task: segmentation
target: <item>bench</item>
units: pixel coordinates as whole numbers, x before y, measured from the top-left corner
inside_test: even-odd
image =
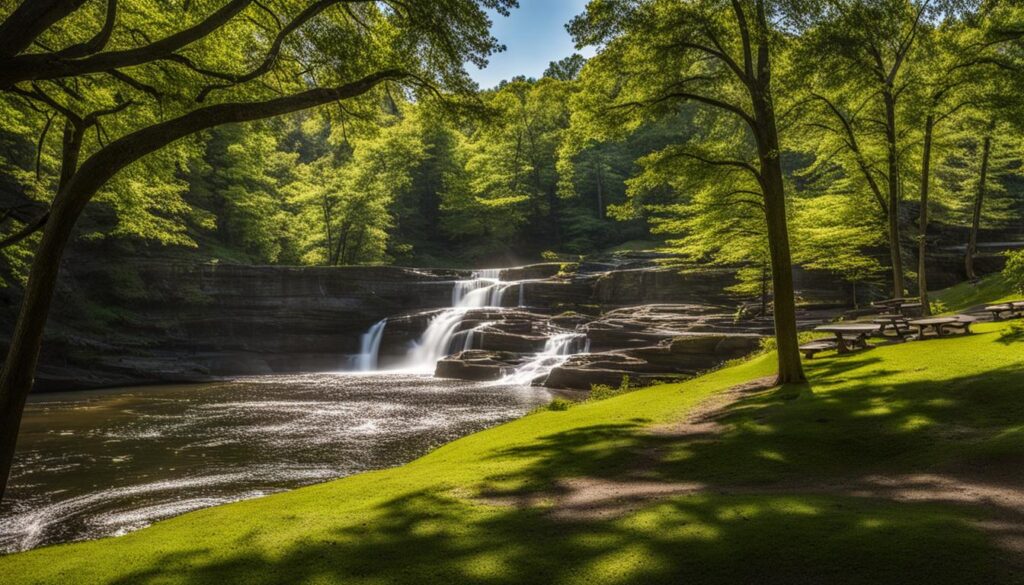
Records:
[[[804,354],[807,359],[812,359],[818,352],[833,350],[837,349],[837,344],[835,341],[826,339],[812,341],[800,346],[799,349]]]
[[[923,304],[919,302],[910,302],[901,305],[898,309],[900,313],[905,315],[909,312],[915,312],[917,315],[921,314],[923,308]]]
[[[994,320],[998,321],[1004,319],[1003,313],[1009,313],[1009,316],[1014,316],[1016,312],[1011,304],[1001,304],[986,306],[984,310],[991,313]]]
[[[976,318],[964,315],[957,315],[957,321],[941,325],[939,328],[953,330],[965,334],[971,334],[970,325],[978,320]]]

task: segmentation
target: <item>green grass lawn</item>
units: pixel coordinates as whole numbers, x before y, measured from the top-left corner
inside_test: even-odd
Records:
[[[943,290],[934,295],[933,300],[942,303],[949,312],[959,312],[976,306],[996,303],[1024,298],[1022,294],[1016,291],[1010,282],[1000,274],[995,274],[984,277],[978,283],[964,282]]]
[[[849,356],[819,358],[808,363],[809,385],[746,395],[727,407],[721,417],[722,432],[682,434],[665,430],[714,393],[772,372],[770,354],[681,384],[658,386],[560,411],[545,411],[453,442],[412,463],[268,497],[194,512],[119,538],[46,548],[0,558],[0,583],[222,584],[335,583],[355,584],[658,583],[1024,583],[1024,566],[982,522],[998,519],[1020,538],[1024,531],[1021,509],[958,503],[941,497],[898,501],[891,493],[866,493],[857,487],[873,478],[922,474],[1011,490],[1022,486],[1024,463],[1024,342],[1007,336],[1008,324],[981,324],[976,335],[881,347]],[[572,487],[586,484],[647,486],[649,493],[600,498],[574,513]]]

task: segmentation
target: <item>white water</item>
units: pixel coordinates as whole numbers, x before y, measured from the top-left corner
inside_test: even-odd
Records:
[[[500,281],[501,269],[484,269],[474,272],[472,279],[456,281],[452,290],[451,307],[439,313],[430,320],[427,327],[406,355],[399,369],[405,371],[433,372],[438,361],[456,351],[473,349],[475,338],[475,329],[460,331],[460,326],[467,311],[474,308],[503,307],[507,290],[518,286],[518,307],[525,307],[525,281]],[[568,356],[579,352],[582,344],[590,345],[585,336],[573,333],[558,334],[548,340],[545,349],[532,360],[516,369],[506,380],[524,380],[528,382],[564,362]],[[356,371],[377,371],[379,346],[386,320],[381,320],[361,336],[361,350],[356,359]],[[462,335],[461,343],[455,343],[458,335]]]
[[[467,311],[473,308],[500,307],[504,291],[511,285],[499,281],[500,269],[487,269],[474,272],[472,279],[457,281],[454,285],[452,295],[452,307],[432,318],[424,332],[409,352],[404,361],[404,369],[432,372],[439,360],[452,353],[452,342],[459,333],[459,327]],[[460,349],[471,349],[473,340],[473,331],[465,332],[463,344]]]
[[[355,368],[357,371],[366,372],[377,370],[379,349],[383,332],[388,319],[383,319],[376,323],[365,333],[360,337],[360,353],[356,359]]]
[[[581,353],[589,353],[590,342],[586,335],[579,333],[563,333],[554,335],[547,340],[544,350],[536,355],[533,359],[517,367],[513,373],[501,379],[500,384],[518,384],[529,385],[533,380],[547,375],[552,369],[563,364],[570,356]]]

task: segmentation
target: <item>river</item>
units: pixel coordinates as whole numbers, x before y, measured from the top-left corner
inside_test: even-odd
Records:
[[[11,483],[0,513],[0,551],[13,552],[50,544],[124,534],[159,520],[204,507],[255,497],[369,470],[400,465],[458,437],[516,418],[552,398],[544,388],[435,379],[428,375],[376,373],[372,374],[315,374],[255,377],[226,382],[32,395],[25,411]]]

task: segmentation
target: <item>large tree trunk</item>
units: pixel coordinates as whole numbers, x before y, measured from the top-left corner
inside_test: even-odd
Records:
[[[765,212],[771,267],[772,287],[774,294],[774,321],[778,360],[778,384],[799,383],[806,380],[802,367],[797,336],[794,289],[783,175],[779,155],[779,142],[774,112],[769,92],[765,89],[754,94],[754,104],[760,137],[758,144]]]
[[[789,240],[784,180],[781,164],[779,138],[771,89],[772,75],[770,52],[765,40],[769,37],[766,11],[763,0],[756,3],[756,21],[760,30],[756,37],[761,40],[756,52],[756,66],[752,57],[748,62],[756,73],[756,78],[748,82],[753,112],[753,124],[758,151],[760,167],[759,177],[763,194],[774,294],[774,319],[778,366],[777,384],[802,383],[806,380],[801,363],[797,333],[793,268]],[[739,3],[733,3],[739,17],[745,45],[750,41]]]
[[[795,314],[795,299],[784,190],[783,178],[778,158],[774,156],[763,169],[765,209],[772,271],[772,286],[774,293],[774,321],[778,355],[778,384],[801,382],[805,380],[800,357]]]
[[[974,258],[977,253],[977,242],[983,206],[987,190],[987,179],[992,143],[991,135],[987,135],[984,139],[982,152],[981,169],[973,208],[971,228],[969,234],[965,257],[965,267],[966,275],[969,280],[977,280],[977,276],[974,265]]]
[[[923,314],[927,316],[931,314],[926,273],[927,269],[926,255],[927,251],[928,208],[929,200],[930,166],[930,161],[934,128],[934,115],[929,114],[926,119],[922,160],[922,171],[920,191],[919,233],[918,250],[919,261],[918,266],[918,287]]]
[[[890,87],[883,92],[886,114],[887,164],[888,186],[888,235],[889,239],[892,271],[893,297],[903,297],[904,291],[904,279],[900,238],[899,214],[900,200],[900,192],[896,124],[896,100]]]

